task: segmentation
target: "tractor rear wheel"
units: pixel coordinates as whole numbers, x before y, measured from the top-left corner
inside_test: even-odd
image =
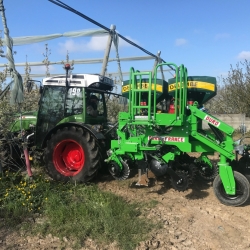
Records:
[[[100,157],[99,148],[94,137],[87,131],[86,131],[81,128],[72,127],[66,127],[61,130],[57,130],[56,134],[52,135],[51,139],[47,142],[47,146],[44,153],[44,157],[45,165],[47,169],[48,173],[54,180],[66,182],[68,181],[77,182],[86,182],[92,179],[96,174],[100,166]]]
[[[238,172],[234,171],[234,175],[236,187],[236,194],[234,195],[228,195],[225,191],[223,184],[219,175],[215,178],[213,184],[213,188],[215,195],[220,202],[225,205],[230,206],[239,206],[243,204],[248,200],[250,193],[250,187],[249,182],[245,176]]]

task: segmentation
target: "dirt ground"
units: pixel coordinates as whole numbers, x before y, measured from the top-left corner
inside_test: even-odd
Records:
[[[127,180],[119,182],[110,178],[98,180],[98,184],[101,189],[110,191],[125,198],[129,202],[138,201],[153,200],[158,201],[157,205],[152,209],[144,208],[145,215],[147,214],[149,220],[158,221],[162,221],[164,224],[163,228],[155,231],[150,235],[147,241],[141,243],[135,250],[168,249],[175,250],[179,249],[184,250],[195,250],[246,249],[250,249],[250,215],[250,201],[241,207],[228,207],[220,203],[216,198],[213,192],[212,183],[205,183],[197,180],[190,189],[184,192],[179,192],[172,189],[168,181],[161,180],[148,187],[141,188],[135,187],[134,183],[138,180],[135,176]],[[39,236],[33,237],[24,237],[12,232],[1,231],[0,234],[0,249],[28,249],[32,250],[39,249],[71,249],[72,243],[65,237],[62,242],[59,238],[48,235],[44,238]],[[93,240],[89,239],[85,242],[85,246],[80,249],[85,250],[118,250],[115,243],[108,246],[97,246]]]

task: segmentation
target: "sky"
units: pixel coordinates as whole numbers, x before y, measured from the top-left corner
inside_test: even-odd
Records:
[[[250,17],[249,13],[250,5],[250,0],[177,0],[173,1],[165,0],[84,0],[61,0],[66,4],[93,19],[108,28],[114,24],[118,33],[154,54],[161,50],[161,56],[165,61],[179,65],[183,64],[188,70],[188,75],[192,76],[197,75],[203,76],[226,77],[231,64],[234,68],[238,62],[250,59]],[[83,18],[46,0],[3,0],[10,36],[13,37],[43,35],[90,29],[99,29],[99,27]],[[45,45],[46,43],[50,51],[49,59],[51,62],[65,60],[68,51],[70,60],[98,58],[103,58],[107,42],[107,36],[103,37],[95,37],[61,38],[28,45],[14,46],[15,56],[14,54],[15,63],[28,62],[40,62],[44,60]],[[146,61],[137,61],[121,62],[121,68],[123,72],[128,72],[131,67],[141,71],[151,71],[155,60]],[[119,57],[148,56],[144,52],[120,40],[119,45]],[[102,64],[82,64],[74,66],[73,73],[101,73]],[[50,65],[50,74],[60,74],[65,73],[61,65]],[[31,67],[31,74],[45,74],[46,70],[44,66]],[[117,62],[109,62],[108,67],[108,72],[118,72]],[[110,58],[116,58],[114,47],[111,48]],[[0,64],[7,63],[7,58],[0,57]],[[24,73],[24,67],[16,67],[20,73]],[[0,20],[0,29],[3,30],[3,24]]]

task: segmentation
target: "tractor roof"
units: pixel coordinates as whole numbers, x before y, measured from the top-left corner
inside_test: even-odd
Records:
[[[68,86],[73,87],[83,87],[88,88],[86,87],[95,88],[106,90],[112,90],[114,86],[114,82],[111,78],[97,74],[72,74],[68,76]],[[58,86],[66,86],[66,75],[59,75],[57,76],[49,77],[43,79],[43,85]]]

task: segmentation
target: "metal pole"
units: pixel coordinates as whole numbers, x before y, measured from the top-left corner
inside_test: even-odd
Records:
[[[155,68],[157,65],[157,64],[162,63],[162,59],[160,58],[161,52],[162,51],[158,51],[157,54],[157,58],[155,60],[152,72],[152,78],[154,78],[154,74]],[[160,68],[163,81],[164,79],[165,81],[165,77],[163,73],[163,68],[161,65]]]
[[[3,0],[0,0],[0,13],[2,17],[2,21],[4,30],[4,37],[6,44],[7,52],[5,57],[7,58],[9,62],[9,66],[10,72],[12,76],[14,79],[14,85],[11,94],[11,104],[24,102],[23,101],[23,81],[21,75],[16,71],[15,66],[13,54],[12,48],[13,50],[13,41],[11,37],[9,35],[9,30],[7,26],[7,22],[5,14],[5,8],[4,10]]]
[[[111,25],[110,29],[110,33],[108,39],[106,48],[104,57],[103,62],[101,73],[101,75],[105,75],[107,68],[107,66],[109,58],[110,51],[112,43],[112,34],[114,30],[115,32],[116,27],[115,25]]]

